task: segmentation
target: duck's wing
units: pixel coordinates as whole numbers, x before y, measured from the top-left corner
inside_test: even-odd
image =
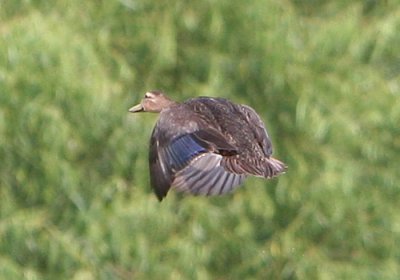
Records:
[[[194,158],[185,168],[184,168],[176,173],[173,183],[173,187],[179,191],[190,193],[196,195],[221,195],[232,191],[241,185],[246,177],[246,174],[238,174],[227,171],[221,164],[223,156],[213,153],[204,153]]]
[[[165,160],[161,152],[163,150],[160,144],[158,134],[159,132],[157,126],[153,130],[150,141],[149,154],[150,181],[152,187],[157,197],[161,201],[165,197],[170,188],[172,181],[172,173],[170,169],[167,165]]]
[[[254,109],[246,105],[238,105],[240,110],[245,118],[246,122],[247,122],[254,133],[256,140],[260,146],[261,146],[264,153],[267,157],[271,156],[273,151],[271,141],[265,127],[264,123]]]
[[[180,135],[168,141],[159,141],[158,132],[153,132],[150,149],[150,173],[152,186],[157,196],[161,200],[165,196],[172,185],[176,190],[198,195],[216,195],[225,193],[231,191],[243,182],[245,174],[237,174],[227,171],[221,164],[222,158],[227,155],[232,155],[237,154],[237,149],[226,141],[226,139],[217,131],[211,130],[200,130],[190,133]]]
[[[272,157],[272,144],[263,122],[254,109],[246,105],[238,105],[238,106],[244,117],[248,125],[247,127],[253,132],[255,144],[260,146],[264,155],[254,157],[246,158],[246,152],[243,153],[243,157],[238,157],[226,158],[224,164],[227,169],[237,172],[247,172],[254,175],[269,178],[276,176],[285,171],[287,167],[284,163]]]
[[[167,153],[172,161],[172,167],[177,166],[172,185],[176,190],[197,195],[218,195],[230,192],[240,185],[247,175],[243,174],[237,174],[229,171],[221,164],[223,159],[227,156],[237,154],[237,148],[228,143],[226,139],[216,131],[210,130],[201,130],[189,134],[183,135],[173,141],[169,148]]]
[[[214,129],[202,129],[192,133],[191,135],[195,141],[212,152],[214,152],[225,156],[230,155],[236,155],[238,152],[238,148],[233,145],[229,143],[225,136],[218,131]]]

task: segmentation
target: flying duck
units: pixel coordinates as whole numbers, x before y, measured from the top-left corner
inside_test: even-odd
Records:
[[[246,105],[235,104],[225,98],[203,97],[192,98],[182,103],[174,102],[161,91],[150,91],[145,94],[140,104],[129,109],[130,113],[145,112],[159,113],[159,118],[153,130],[150,141],[149,160],[151,186],[160,201],[165,197],[171,187],[178,191],[196,195],[221,195],[232,191],[242,184],[245,178],[250,175],[267,178],[274,177],[286,171],[286,164],[272,157],[272,145],[264,124],[254,109]]]

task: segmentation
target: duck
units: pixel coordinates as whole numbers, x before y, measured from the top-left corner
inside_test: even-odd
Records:
[[[150,184],[159,201],[163,200],[171,188],[177,191],[193,195],[214,196],[229,193],[240,187],[248,176],[255,176],[269,179],[286,172],[287,166],[281,161],[272,157],[272,144],[264,123],[254,109],[247,105],[236,104],[224,98],[208,97],[195,97],[182,102],[177,102],[169,98],[164,92],[156,90],[146,92],[140,103],[130,108],[129,113],[149,112],[160,114],[150,137],[149,157]]]

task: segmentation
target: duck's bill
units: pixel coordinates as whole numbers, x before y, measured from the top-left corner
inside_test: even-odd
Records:
[[[139,104],[137,105],[136,105],[130,108],[129,111],[129,112],[133,113],[140,112],[144,111],[144,109],[142,105],[143,104]]]

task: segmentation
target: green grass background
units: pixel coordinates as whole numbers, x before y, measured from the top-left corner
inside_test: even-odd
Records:
[[[400,279],[400,3],[395,0],[327,0],[171,1],[137,0],[70,1],[8,0],[0,2],[0,279]],[[157,115],[128,115],[127,109],[140,100],[145,90],[162,89],[177,101],[201,95],[224,97],[254,107],[265,121],[274,144],[275,156],[289,164],[288,174],[269,181],[251,177],[235,194],[215,198],[185,197],[173,192],[160,204],[152,193],[149,184],[147,161],[148,140]]]

